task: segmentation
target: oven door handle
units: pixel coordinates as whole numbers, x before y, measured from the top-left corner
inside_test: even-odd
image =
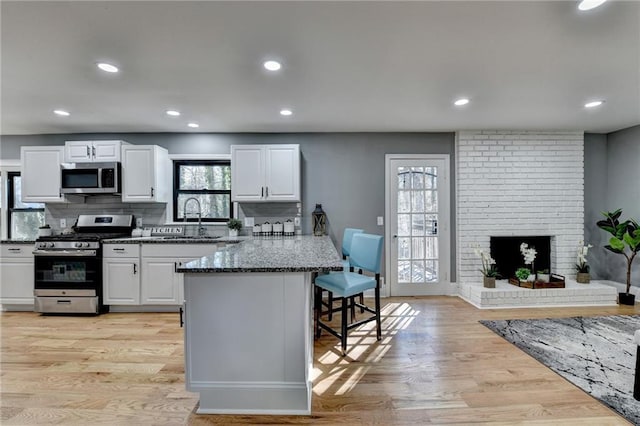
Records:
[[[33,252],[34,256],[64,257],[97,257],[97,250],[77,250],[73,251],[59,250],[35,250]]]

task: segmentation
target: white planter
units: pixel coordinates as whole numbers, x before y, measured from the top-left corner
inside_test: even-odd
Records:
[[[238,235],[238,230],[230,229],[229,230],[229,237],[237,237]]]

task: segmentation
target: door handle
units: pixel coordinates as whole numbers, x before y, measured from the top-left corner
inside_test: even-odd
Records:
[[[266,187],[266,192],[265,190],[266,194],[267,199],[268,197],[268,187]]]
[[[261,187],[261,198],[265,197],[264,196],[264,187]]]
[[[180,320],[180,327],[182,328],[184,324],[183,316],[184,312],[184,310],[182,306],[179,308]]]
[[[137,264],[134,263],[133,266],[133,273],[134,275],[137,274]]]
[[[398,235],[393,235],[393,238],[398,238]]]
[[[92,147],[92,155],[95,159],[96,155],[96,152],[95,147]]]
[[[91,155],[90,151],[90,148],[87,144],[86,148],[87,154],[86,154],[89,159]]]
[[[151,197],[155,196],[154,195],[154,189],[155,188],[151,187]]]

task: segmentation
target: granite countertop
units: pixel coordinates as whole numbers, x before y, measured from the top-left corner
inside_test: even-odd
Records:
[[[153,236],[149,237],[131,237],[106,239],[101,242],[108,244],[202,244],[226,242],[237,242],[238,238],[221,237],[217,236],[199,237],[170,237]]]
[[[334,245],[328,236],[319,237],[313,236],[297,236],[276,239],[240,238],[239,244],[226,244],[211,255],[186,263],[179,267],[176,272],[191,273],[263,272],[319,272],[338,271],[342,270],[342,261]]]
[[[21,240],[0,240],[0,244],[18,244],[31,245],[35,245],[35,240],[25,240],[19,239]]]

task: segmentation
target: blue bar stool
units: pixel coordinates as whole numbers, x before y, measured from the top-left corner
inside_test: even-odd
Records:
[[[348,258],[350,254],[352,239],[355,234],[364,232],[364,230],[355,228],[345,228],[343,233],[342,246],[341,248],[343,261],[343,270],[353,272],[349,264]],[[322,301],[322,304],[328,308],[327,312],[328,316],[328,320],[331,321],[333,312],[333,294],[329,291],[328,293],[327,302]],[[360,304],[363,304],[363,296],[361,293],[360,298]],[[355,315],[355,311],[352,311],[352,316]]]
[[[320,337],[322,328],[341,340],[342,348],[342,355],[346,356],[347,338],[348,331],[370,321],[376,320],[376,334],[377,340],[381,340],[380,299],[380,274],[383,240],[383,236],[361,233],[354,233],[352,240],[349,261],[350,269],[354,268],[358,273],[349,270],[318,276],[315,280],[316,291],[314,304],[316,324],[316,338]],[[341,302],[341,306],[337,308],[329,307],[329,311],[341,311],[341,328],[339,333],[321,320],[321,312],[322,305],[321,296],[323,290],[331,292],[336,300]],[[353,297],[373,288],[375,292],[375,310],[361,303],[356,303]],[[358,321],[352,319],[350,323],[347,317],[347,312],[350,307],[353,313],[355,305],[374,315]],[[364,275],[363,270],[374,274],[374,277]]]

